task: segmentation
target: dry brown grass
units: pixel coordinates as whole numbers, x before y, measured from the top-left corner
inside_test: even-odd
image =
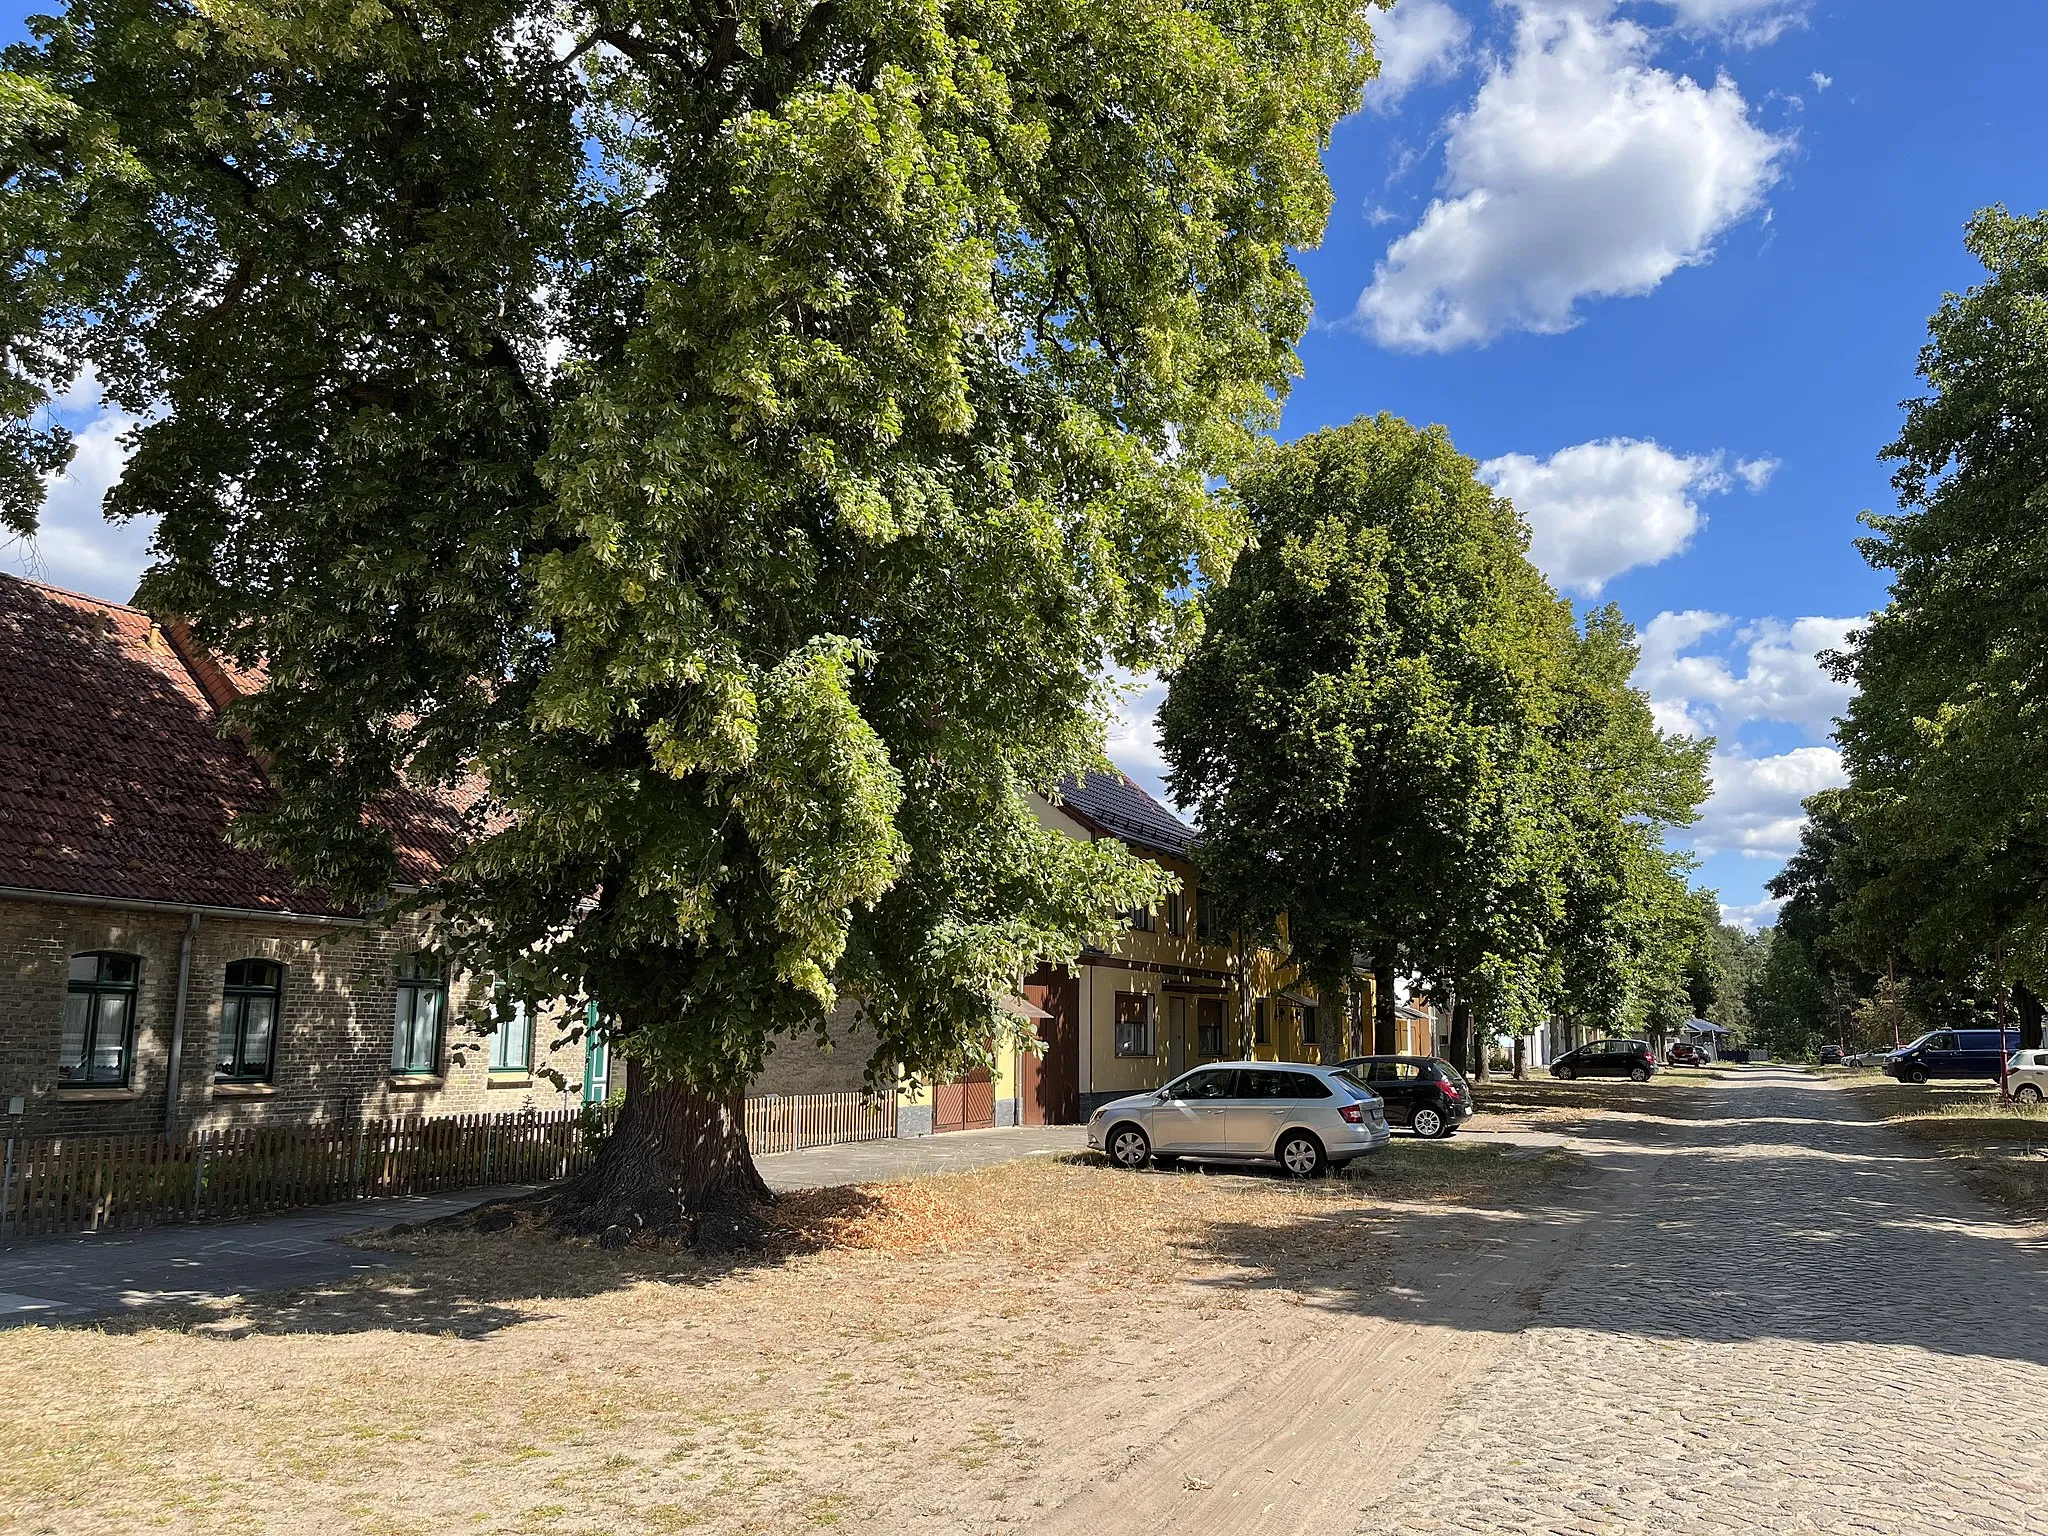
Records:
[[[1297,1348],[1340,1309],[1371,1304],[1404,1219],[1441,1224],[1445,1205],[1513,1203],[1552,1175],[1561,1159],[1516,1160],[1490,1148],[1402,1143],[1347,1178],[1302,1185],[1264,1174],[1124,1174],[1087,1161],[1039,1159],[903,1183],[817,1192],[785,1201],[766,1251],[722,1263],[652,1249],[610,1253],[522,1234],[418,1230],[381,1239],[412,1262],[323,1290],[282,1293],[95,1328],[28,1328],[0,1335],[0,1531],[85,1532],[776,1532],[830,1529],[882,1516],[903,1529],[961,1529],[955,1506],[1037,1485],[1095,1445],[1103,1395],[1151,1372],[1162,1390],[1200,1392],[1216,1362]]]
[[[1903,1085],[1870,1068],[1829,1073],[1865,1111],[1953,1161],[1957,1172],[1973,1189],[2010,1214],[2028,1220],[2048,1219],[2048,1107],[2022,1108],[2000,1101],[1995,1083]]]

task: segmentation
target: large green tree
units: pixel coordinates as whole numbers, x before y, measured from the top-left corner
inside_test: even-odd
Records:
[[[1603,1018],[1631,1016],[1672,995],[1692,937],[1686,887],[1660,833],[1690,818],[1704,792],[1703,748],[1662,735],[1629,680],[1636,656],[1632,633],[1611,610],[1580,626],[1526,557],[1527,530],[1444,433],[1381,415],[1271,449],[1231,485],[1254,541],[1209,600],[1202,642],[1173,674],[1160,730],[1175,792],[1199,814],[1205,874],[1272,925],[1283,911],[1292,952],[1322,987],[1336,986],[1363,954],[1389,984],[1396,970],[1458,999],[1458,1054],[1471,1050],[1470,1033],[1520,1032],[1562,1001]]]
[[[9,309],[11,357],[47,393],[85,366],[144,423],[111,510],[162,517],[147,598],[269,678],[237,720],[273,767],[277,808],[243,830],[310,880],[370,900],[394,881],[391,800],[410,786],[482,785],[452,865],[416,897],[452,958],[499,975],[507,996],[592,995],[629,1062],[627,1108],[595,1174],[564,1201],[564,1222],[597,1227],[725,1218],[757,1193],[738,1098],[777,1036],[815,1028],[841,995],[857,998],[879,1035],[877,1073],[950,1071],[1004,1027],[999,1000],[1031,962],[1066,955],[1155,882],[1135,859],[1042,830],[1024,796],[1099,758],[1104,670],[1167,661],[1187,638],[1186,590],[1225,572],[1241,531],[1204,482],[1236,464],[1289,382],[1310,299],[1288,251],[1319,238],[1330,198],[1318,153],[1373,69],[1362,0],[987,0],[654,0],[249,6],[233,0],[78,0],[10,52],[4,232],[14,267],[37,274],[33,324]],[[55,446],[21,442],[16,462],[47,464]]]
[[[2048,992],[2048,696],[2048,214],[2022,218],[1993,207],[1970,221],[1966,244],[1989,274],[1977,288],[1947,298],[1931,321],[1919,367],[1929,393],[1907,403],[1905,425],[1885,456],[1894,462],[1899,512],[1866,518],[1873,531],[1860,548],[1891,583],[1887,604],[1852,639],[1839,668],[1859,689],[1839,730],[1854,789],[1858,838],[1884,855],[1858,887],[1856,921],[1866,937],[1881,929],[1887,943],[1954,977],[1987,968],[2017,985],[2029,1042],[2040,1041],[2040,995]]]

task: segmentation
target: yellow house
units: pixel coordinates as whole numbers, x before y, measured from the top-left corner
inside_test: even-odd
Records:
[[[1157,907],[1136,911],[1113,949],[1088,949],[1073,968],[1044,966],[1025,981],[1024,998],[1039,1011],[1043,1054],[1022,1053],[1015,1074],[1019,1119],[1026,1124],[1078,1122],[1111,1098],[1161,1085],[1188,1068],[1213,1060],[1245,1057],[1313,1062],[1342,1059],[1349,1030],[1341,1010],[1324,1005],[1272,951],[1256,951],[1250,963],[1253,1041],[1244,1042],[1231,935],[1212,929],[1192,852],[1194,831],[1124,774],[1094,773],[1065,785],[1057,800],[1036,802],[1044,823],[1078,838],[1114,837],[1179,877],[1181,885]]]
[[[1189,1068],[1216,1060],[1243,1059],[1334,1062],[1364,1050],[1372,978],[1362,972],[1352,1012],[1325,1004],[1280,955],[1264,948],[1253,953],[1248,968],[1252,1003],[1248,1043],[1238,1004],[1236,954],[1229,934],[1213,930],[1192,852],[1195,831],[1122,773],[1095,773],[1066,784],[1055,799],[1034,799],[1034,810],[1045,825],[1081,840],[1113,837],[1178,877],[1181,884],[1157,906],[1133,912],[1113,946],[1085,950],[1074,966],[1042,966],[1025,979],[1016,1006],[1037,1027],[1039,1050],[1012,1053],[958,1081],[902,1089],[897,1104],[900,1136],[1007,1126],[1078,1123],[1109,1099],[1161,1085]],[[1419,1034],[1427,1054],[1427,1032],[1413,1029],[1406,1009],[1399,1041],[1406,1051]]]

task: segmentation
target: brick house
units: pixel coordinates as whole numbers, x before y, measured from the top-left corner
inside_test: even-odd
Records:
[[[265,777],[241,743],[221,733],[221,712],[250,681],[200,652],[180,625],[162,625],[140,610],[0,574],[0,1132],[35,1136],[116,1133],[573,1106],[609,1091],[604,1047],[585,1053],[583,1019],[551,1015],[479,1037],[456,1017],[484,981],[436,974],[411,956],[420,928],[386,923],[292,881],[267,861],[228,843],[230,822],[267,801]],[[426,879],[451,848],[462,805],[412,794],[390,808],[405,879]]]

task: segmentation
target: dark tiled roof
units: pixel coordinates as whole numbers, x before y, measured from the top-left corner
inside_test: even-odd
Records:
[[[194,654],[193,665],[144,611],[0,574],[0,887],[245,909],[341,915],[351,910],[320,891],[303,889],[267,860],[229,845],[227,831],[235,817],[270,804],[271,792],[260,769],[241,742],[220,735],[221,682],[253,681]],[[377,819],[393,826],[407,880],[427,879],[448,855],[459,829],[458,804],[409,792],[396,797]]]
[[[1060,785],[1060,799],[1084,821],[1139,848],[1183,858],[1189,857],[1196,832],[1121,771],[1113,773],[1091,772],[1078,779],[1068,779]]]

